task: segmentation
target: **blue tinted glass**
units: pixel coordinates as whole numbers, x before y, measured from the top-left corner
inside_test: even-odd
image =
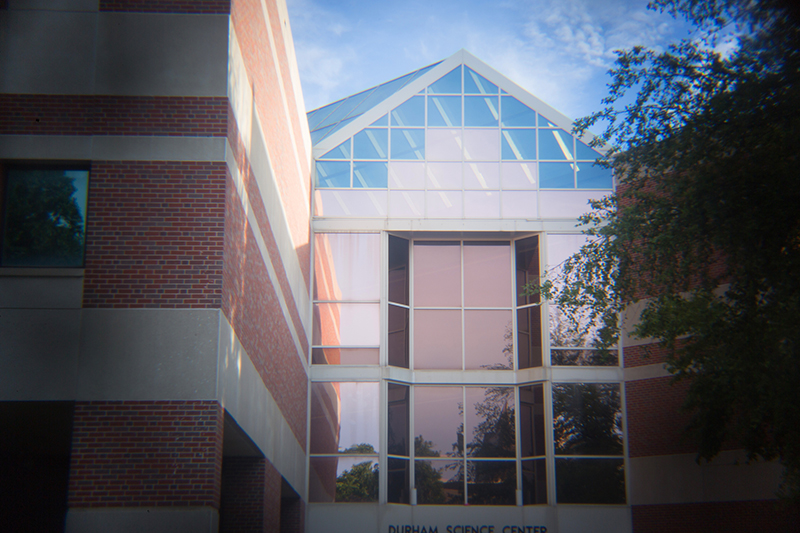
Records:
[[[351,112],[351,117],[365,112],[384,100],[393,94],[403,86],[409,79],[413,73],[412,73],[378,86]]]
[[[539,115],[539,119],[538,123],[539,127],[557,127],[555,123],[552,122],[548,119],[540,114]]]
[[[613,185],[612,171],[597,164],[585,162],[577,163],[578,167],[577,176],[577,187],[580,189],[611,189]]]
[[[536,112],[515,98],[510,96],[503,96],[501,104],[502,105],[501,114],[501,125],[504,127],[535,127],[536,123]]]
[[[311,139],[313,144],[315,144],[333,130],[333,126],[329,126],[324,128],[313,131],[310,134]]]
[[[384,115],[372,123],[370,126],[383,127],[388,126],[388,114]]]
[[[350,138],[344,142],[328,152],[323,155],[319,159],[350,159]]]
[[[354,159],[386,159],[388,155],[388,129],[366,129],[357,133],[353,138],[353,147]]]
[[[481,76],[468,67],[466,67],[464,78],[464,90],[465,94],[497,94],[498,90],[498,87]]]
[[[428,127],[461,127],[461,96],[428,96]]]
[[[464,122],[466,127],[484,127],[497,126],[499,114],[498,109],[498,97],[465,96],[464,105]]]
[[[396,108],[391,113],[391,124],[394,126],[416,126],[423,127],[425,118],[424,108],[425,102],[423,96],[414,96]]]
[[[428,94],[459,94],[462,92],[461,75],[461,69],[460,66],[450,72],[428,86]]]
[[[573,160],[572,156],[573,148],[572,143],[573,137],[569,134],[562,130],[541,130],[539,137],[539,158],[542,160]]]
[[[593,161],[602,156],[601,154],[590,147],[588,145],[577,139],[576,140],[576,159],[581,160],[589,160]]]
[[[330,125],[334,125],[343,119],[348,117],[351,113],[374,89],[370,89],[349,97],[342,102],[330,115],[322,120],[317,127],[319,128]]]
[[[350,162],[320,161],[316,163],[316,179],[318,188],[335,187],[350,187]]]
[[[502,130],[502,160],[536,160],[536,129],[514,129],[512,130]]]
[[[545,163],[539,162],[539,169],[540,188],[574,188],[574,176],[572,163]]]
[[[424,129],[392,129],[391,136],[391,159],[416,160],[423,160],[425,156],[424,145],[425,136]]]
[[[388,164],[384,162],[355,162],[353,173],[353,186],[357,188],[386,188],[388,183]]]

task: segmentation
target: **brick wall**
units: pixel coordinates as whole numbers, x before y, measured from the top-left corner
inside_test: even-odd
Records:
[[[84,308],[104,307],[133,308],[153,307],[166,308],[219,308],[221,303],[224,229],[225,163],[181,162],[94,162],[91,169],[86,240],[86,254],[84,286]]]
[[[624,368],[628,368],[663,363],[667,360],[668,352],[662,345],[656,344],[648,344],[644,345],[623,347]]]
[[[0,94],[0,134],[51,135],[139,135],[224,137],[226,133],[228,106],[226,97],[66,95]]]
[[[301,533],[304,531],[305,503],[299,498],[283,498],[281,501],[281,507],[280,511],[281,515],[280,528],[281,533]]]
[[[68,498],[70,507],[179,506],[204,506],[219,507],[221,470],[223,410],[217,401],[110,401],[76,402],[74,414],[73,438]]]
[[[220,531],[242,533],[256,533],[277,532],[280,512],[280,500],[281,476],[268,461],[262,458],[246,457],[224,457],[222,465],[222,494],[220,508]]]
[[[100,11],[137,12],[170,13],[222,14],[228,14],[230,11],[230,0],[99,0]]]
[[[778,501],[763,501],[715,502],[635,506],[632,507],[633,532],[640,533],[751,533],[759,531],[774,533],[790,533],[795,532],[800,521],[800,508]]]
[[[222,309],[254,364],[265,384],[275,399],[299,443],[305,448],[307,397],[307,378],[287,322],[259,249],[255,242],[254,230],[247,221],[240,199],[233,183],[229,177],[226,198],[226,214],[222,290],[223,294]]]
[[[628,451],[630,457],[635,457],[696,452],[696,447],[683,435],[690,418],[688,414],[680,412],[688,386],[686,382],[671,384],[672,377],[666,377],[625,382],[626,407],[627,411]]]

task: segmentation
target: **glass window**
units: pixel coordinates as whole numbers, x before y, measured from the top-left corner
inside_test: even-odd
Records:
[[[465,67],[464,82],[464,93],[469,94],[497,94],[499,88],[482,76],[478,74],[469,67]]]
[[[464,214],[465,218],[499,218],[500,214],[500,196],[498,191],[464,191]]]
[[[577,188],[582,189],[611,189],[613,185],[613,177],[612,170],[591,162],[581,162],[577,164]]]
[[[536,129],[519,129],[515,130],[504,129],[502,132],[502,160],[536,160]]]
[[[310,454],[370,454],[379,452],[379,382],[314,382],[311,388]]]
[[[502,217],[506,219],[531,219],[537,217],[538,209],[538,193],[535,191],[504,191],[502,195],[501,207],[502,211]]]
[[[389,457],[387,461],[388,463],[388,493],[387,501],[390,503],[397,503],[406,504],[410,503],[410,499],[409,486],[410,482],[409,467],[409,460],[404,458],[397,458]]]
[[[380,296],[380,234],[332,233],[317,233],[315,237],[315,267],[314,300],[378,300]]]
[[[463,457],[463,431],[464,427],[463,414],[463,387],[439,387],[417,386],[414,390],[414,417],[415,453],[416,457]]]
[[[461,67],[459,66],[428,86],[427,90],[428,94],[459,94],[462,92],[461,73]]]
[[[510,96],[501,96],[501,126],[506,127],[521,127],[532,128],[536,126],[536,112],[515,98]]]
[[[474,458],[512,458],[516,456],[515,406],[514,387],[465,387],[465,402],[466,428],[465,439],[470,439],[466,444],[466,456]]]
[[[552,128],[557,127],[555,123],[540,114],[538,116],[538,126],[541,128]]]
[[[496,161],[500,159],[500,145],[498,137],[499,133],[499,129],[464,129],[464,155],[466,160],[473,161]]]
[[[350,170],[351,166],[349,162],[331,161],[318,161],[316,164],[316,186],[319,188],[343,188],[350,187]]]
[[[461,251],[459,242],[414,242],[414,307],[461,307]]]
[[[513,370],[512,358],[513,354],[512,315],[510,310],[468,310],[464,312],[465,369],[477,370]]]
[[[428,161],[462,161],[463,143],[461,130],[449,129],[434,129],[426,131],[426,152]]]
[[[319,159],[350,159],[351,152],[350,147],[350,138],[333,149],[321,156]]]
[[[389,161],[389,186],[393,189],[423,189],[425,177],[425,162]]]
[[[543,384],[536,384],[520,387],[519,391],[520,399],[520,444],[522,457],[536,457],[545,455],[545,436],[544,431],[545,423]]]
[[[425,100],[424,96],[414,96],[396,108],[391,113],[391,122],[392,126],[410,127],[425,127],[425,115],[424,110],[425,104]]]
[[[379,471],[377,458],[350,456],[318,457],[311,456],[310,461],[309,484],[309,502],[314,503],[361,503],[378,501]]]
[[[416,309],[414,316],[414,367],[418,369],[449,369],[462,370],[462,319],[460,310],[434,310]]]
[[[594,455],[607,456],[622,455],[622,416],[619,384],[577,383],[553,383],[553,403],[554,437],[556,455]]]
[[[387,349],[389,365],[405,368],[409,368],[409,338],[410,330],[409,309],[401,306],[390,303],[388,309],[388,344]]]
[[[319,364],[344,365],[377,365],[379,362],[379,348],[344,348],[334,347],[316,348],[312,348],[312,364]]]
[[[516,463],[512,461],[467,461],[468,482],[467,487],[468,505],[506,505],[511,506],[516,505]]]
[[[501,164],[503,189],[510,190],[514,190],[537,189],[537,167],[536,163],[526,163],[504,162]]]
[[[573,160],[573,136],[562,130],[540,130],[539,139],[539,159],[544,160]]]
[[[539,282],[539,255],[538,236],[534,236],[516,241],[516,258],[515,262],[516,278],[516,303],[518,307],[517,312],[517,336],[518,368],[524,368],[537,367],[542,365],[541,315],[538,295],[526,295],[524,288],[530,283]]]
[[[428,96],[428,127],[459,127],[462,125],[461,114],[461,96]]]
[[[466,96],[464,99],[464,125],[467,127],[495,127],[498,125],[499,113],[498,96],[489,97],[473,96]]]
[[[426,208],[426,214],[427,218],[446,218],[450,219],[463,218],[463,211],[462,213],[463,202],[462,191],[430,191],[425,194]]]
[[[424,191],[389,191],[389,218],[422,218],[425,210],[424,206],[425,200],[424,195]]]
[[[353,186],[356,188],[386,188],[388,184],[388,167],[386,162],[373,162],[355,161],[353,171]]]
[[[547,504],[546,463],[546,459],[541,459],[527,460],[521,461],[522,479],[523,505]]]
[[[464,188],[470,190],[495,190],[499,189],[499,164],[495,162],[471,162],[464,165]]]
[[[425,130],[421,129],[398,129],[394,128],[391,133],[391,158],[405,160],[425,160]]]
[[[11,167],[5,177],[5,190],[0,192],[3,203],[2,250],[0,257],[2,266],[19,267],[82,267],[84,260],[84,248],[89,171],[76,169],[32,168],[17,168]]]
[[[388,414],[387,418],[388,424],[388,453],[392,455],[409,456],[410,452],[409,439],[409,415],[410,401],[410,386],[393,383],[388,383]]]
[[[464,242],[464,302],[466,307],[511,307],[511,250],[508,242]]]
[[[574,163],[539,162],[540,187],[544,189],[551,188],[573,189],[575,185],[574,180]]]
[[[415,486],[417,493],[417,505],[464,505],[464,498],[463,461],[429,459],[424,461],[417,459],[415,463]],[[417,453],[417,457],[424,456]],[[424,446],[425,442],[420,443]]]
[[[365,303],[314,303],[314,325],[312,333],[314,346],[378,346],[380,337],[379,326],[379,304]]]
[[[388,156],[388,129],[383,128],[379,129],[365,129],[355,134],[353,138],[353,147],[354,159],[386,159]]]

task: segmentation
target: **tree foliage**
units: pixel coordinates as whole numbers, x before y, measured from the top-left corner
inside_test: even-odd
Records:
[[[611,77],[610,90],[601,110],[577,122],[578,133],[600,123],[607,126],[597,143],[611,145],[606,162],[613,167],[618,178],[617,193],[593,204],[593,211],[582,219],[591,241],[563,265],[563,279],[534,287],[568,313],[583,313],[602,326],[599,346],[608,348],[618,342],[618,318],[628,304],[641,300],[647,304],[632,334],[656,339],[669,349],[668,367],[677,379],[690,381],[686,408],[693,414],[689,431],[696,439],[700,458],[712,459],[726,442],[738,442],[752,458],[780,459],[785,468],[785,490],[794,497],[800,495],[800,372],[800,194],[797,140],[800,136],[800,35],[798,9],[793,2],[778,0],[657,0],[649,6],[685,18],[696,27],[692,36],[659,52],[641,47],[619,52]]]

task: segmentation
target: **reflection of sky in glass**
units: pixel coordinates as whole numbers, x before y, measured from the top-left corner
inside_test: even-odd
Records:
[[[463,417],[459,410],[459,406],[463,400],[461,387],[414,387],[414,437],[422,436],[423,440],[432,441],[432,449],[439,452],[441,457],[448,457],[453,455],[453,444],[457,442],[457,434],[463,422]]]
[[[86,216],[88,188],[88,171],[82,170],[80,171],[65,171],[64,175],[69,178],[73,179],[73,184],[76,190],[71,197],[76,201],[82,217],[85,223]]]
[[[315,298],[334,300],[378,300],[380,293],[380,234],[347,234],[316,234],[315,244],[318,261],[315,276]],[[325,283],[332,282],[333,287],[323,288]]]
[[[379,449],[379,384],[372,382],[341,382],[339,386],[341,413],[341,424],[339,438],[339,452],[343,451],[352,446],[364,443],[371,444],[377,453]],[[341,459],[338,467],[343,468]]]

